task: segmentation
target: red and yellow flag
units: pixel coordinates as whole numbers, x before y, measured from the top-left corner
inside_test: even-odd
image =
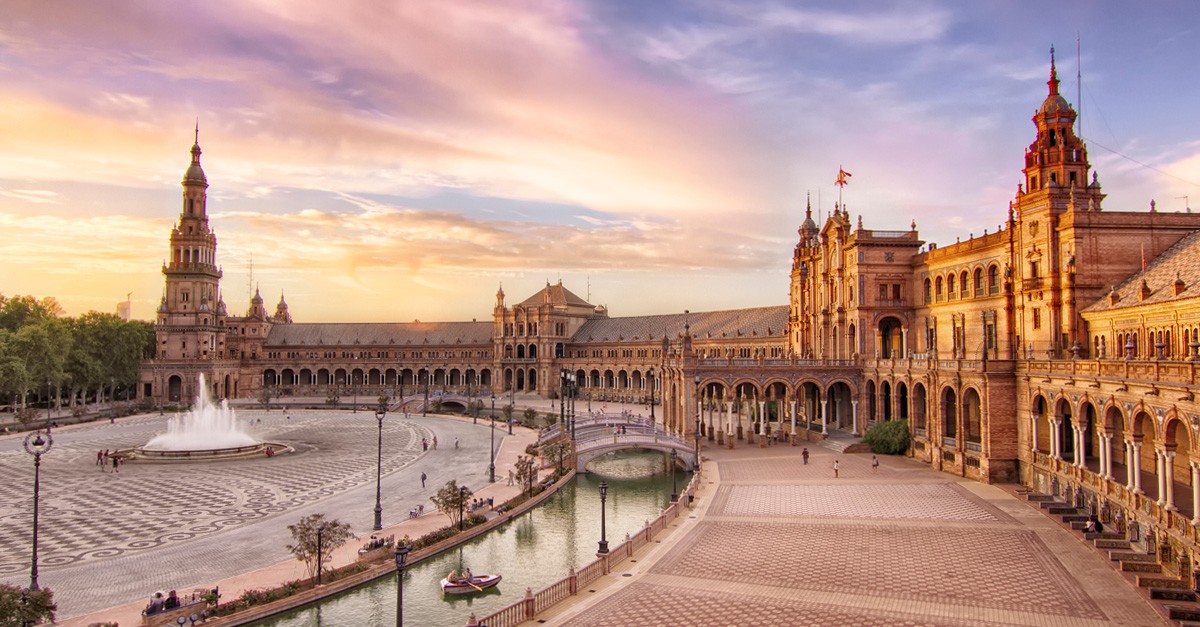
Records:
[[[839,172],[835,181],[835,185],[840,187],[845,186],[848,182],[848,178],[852,176],[852,174],[839,167]]]

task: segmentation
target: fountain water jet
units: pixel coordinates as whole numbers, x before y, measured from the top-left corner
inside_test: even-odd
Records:
[[[167,432],[155,436],[145,446],[122,452],[128,458],[140,460],[181,461],[194,461],[258,455],[271,455],[292,450],[288,446],[274,443],[262,442],[245,431],[242,424],[223,399],[218,405],[213,402],[202,373],[199,379],[199,390],[194,408],[182,415],[169,419]]]
[[[213,403],[206,385],[204,375],[200,374],[199,391],[194,408],[181,416],[172,417],[168,423],[168,431],[153,438],[142,449],[146,451],[185,451],[235,448],[258,445],[262,443],[244,431],[240,422],[224,400],[218,405]]]

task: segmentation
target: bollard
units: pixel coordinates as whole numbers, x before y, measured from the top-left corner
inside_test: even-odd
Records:
[[[469,616],[468,621],[466,627],[479,627],[479,624],[475,614],[471,613]]]
[[[527,588],[524,600],[525,606],[526,619],[529,620],[533,619],[536,614],[536,604],[534,595],[531,588]]]

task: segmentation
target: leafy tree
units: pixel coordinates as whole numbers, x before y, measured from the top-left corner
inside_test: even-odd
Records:
[[[322,571],[328,570],[325,566],[336,548],[341,546],[354,537],[349,524],[336,520],[326,520],[324,514],[313,514],[304,517],[296,524],[287,526],[295,543],[285,546],[296,558],[304,563],[310,578],[316,576],[318,564],[318,533],[320,536],[320,559]]]
[[[45,621],[53,622],[56,617],[57,606],[53,599],[53,592],[47,588],[34,591],[5,583],[0,583],[0,627],[22,627],[39,624]]]
[[[874,453],[894,455],[903,454],[907,449],[910,442],[910,437],[907,420],[890,421],[878,422],[869,429],[865,435],[863,441],[870,446]]]
[[[0,293],[0,329],[15,331],[19,329],[45,320],[58,318],[62,316],[64,312],[60,304],[53,298],[47,298],[39,300],[32,296],[16,296],[9,298]]]
[[[514,405],[510,403],[505,405],[502,409],[502,413],[504,416],[506,423],[510,423],[515,409]]]
[[[429,412],[436,414],[440,414],[442,412],[442,408],[443,402],[441,398],[435,398],[432,402],[430,407]]]
[[[529,407],[524,410],[522,424],[529,427],[536,427],[536,422],[538,414],[535,408]]]
[[[516,468],[516,478],[519,484],[523,486],[527,494],[532,495],[533,485],[537,479],[537,471],[534,459],[530,456],[519,456],[515,464]]]
[[[462,516],[465,515],[466,507],[474,493],[468,487],[459,485],[452,479],[445,484],[435,495],[430,497],[438,511],[448,516],[452,526],[459,526],[462,522]]]
[[[270,410],[270,402],[273,396],[272,389],[268,386],[264,386],[259,390],[258,399],[259,403],[268,411]]]
[[[556,459],[559,471],[561,472],[563,468],[565,459],[574,454],[574,445],[569,439],[564,437],[554,441],[546,445],[543,450],[543,455],[548,459]]]

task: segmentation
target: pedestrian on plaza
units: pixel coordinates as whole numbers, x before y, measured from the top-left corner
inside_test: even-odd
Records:
[[[514,484],[514,473],[512,469],[511,468],[508,472],[508,480],[507,485],[509,486],[513,486]]]
[[[803,464],[807,466],[809,459],[809,452],[807,447],[803,447],[801,455],[802,455]]]
[[[833,467],[835,478],[839,478],[840,468],[840,463],[836,458],[833,464]]]
[[[428,451],[429,446],[429,442],[426,438],[422,438],[422,447],[423,451]]]
[[[456,437],[454,440],[454,448],[457,449],[459,448],[459,439]]]
[[[111,456],[113,472],[116,473],[118,472],[119,458],[115,455]]]
[[[435,434],[432,439],[432,446],[433,450],[437,450],[438,441],[437,437]]]
[[[422,488],[426,488],[426,481],[427,477],[425,472],[422,472],[420,478],[422,486]]]
[[[872,457],[872,474],[877,473],[879,465],[879,461],[874,454]]]
[[[96,465],[101,466],[102,466],[104,461],[103,457],[104,453],[101,449],[97,452]]]

